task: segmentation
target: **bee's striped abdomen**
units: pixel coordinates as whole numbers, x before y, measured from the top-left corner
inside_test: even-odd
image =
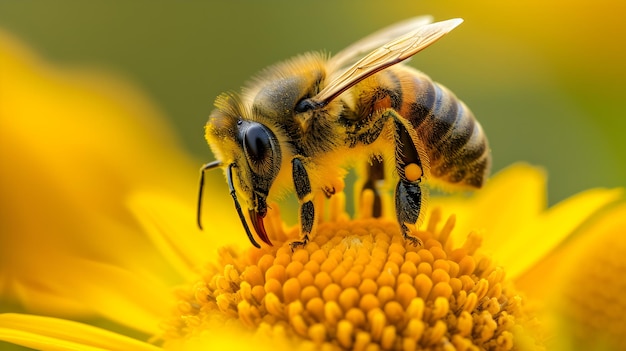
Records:
[[[465,104],[446,88],[434,82],[427,76],[411,68],[399,66],[379,73],[377,81],[379,85],[371,99],[372,109],[391,108],[397,111],[412,124],[424,146],[429,162],[431,176],[451,184],[477,188],[482,186],[490,168],[491,158],[487,140],[480,125]]]
[[[403,70],[398,73],[405,75],[401,85],[405,96],[401,114],[410,121],[424,145],[429,158],[431,175],[449,183],[474,187],[481,187],[489,171],[491,158],[487,140],[481,127],[468,107],[446,88],[434,82],[427,76],[415,71]],[[410,102],[407,91],[411,91]]]

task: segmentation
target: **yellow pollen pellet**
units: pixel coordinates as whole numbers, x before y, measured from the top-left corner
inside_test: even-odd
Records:
[[[412,182],[416,181],[422,177],[422,169],[415,163],[411,163],[407,165],[406,165],[404,169],[405,176],[408,181]]]

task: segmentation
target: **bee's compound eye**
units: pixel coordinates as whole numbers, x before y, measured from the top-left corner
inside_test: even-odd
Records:
[[[263,161],[270,156],[272,150],[271,137],[265,127],[259,124],[254,124],[246,129],[243,139],[244,149],[248,159],[256,163]]]

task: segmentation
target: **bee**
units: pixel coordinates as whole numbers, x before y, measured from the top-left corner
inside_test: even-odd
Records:
[[[315,230],[319,210],[314,205],[316,196],[332,196],[346,172],[344,163],[365,162],[368,170],[363,189],[371,189],[375,192],[374,215],[380,216],[380,196],[375,185],[385,176],[385,163],[393,163],[397,181],[395,188],[395,213],[403,237],[414,245],[422,244],[409,227],[420,223],[426,196],[423,182],[431,179],[458,189],[476,189],[482,186],[489,172],[491,161],[490,149],[482,128],[466,105],[445,87],[431,80],[427,75],[400,63],[432,44],[460,24],[463,19],[454,19],[433,23],[429,17],[421,16],[393,25],[364,38],[331,57],[321,53],[308,53],[275,65],[265,70],[239,94],[223,94],[218,97],[205,128],[205,138],[217,159],[201,167],[197,220],[201,229],[201,210],[204,176],[207,170],[222,168],[237,212],[249,240],[256,247],[260,247],[250,229],[242,205],[246,210],[255,232],[262,241],[272,246],[262,222],[268,211],[268,198],[276,196],[282,191],[295,191],[299,204],[300,239],[291,243],[292,250],[306,245]]]

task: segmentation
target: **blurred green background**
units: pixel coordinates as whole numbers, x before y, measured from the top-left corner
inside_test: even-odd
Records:
[[[472,109],[487,133],[493,150],[494,172],[518,160],[546,167],[550,178],[549,194],[550,204],[589,187],[626,186],[626,109],[625,105],[626,57],[626,3],[619,1],[572,1],[568,2],[520,1],[450,1],[446,2],[406,1],[381,2],[353,1],[266,2],[248,1],[214,2],[189,1],[175,2],[147,1],[120,2],[112,1],[4,1],[0,3],[0,26],[31,46],[49,61],[61,66],[98,68],[123,76],[138,85],[171,120],[185,147],[201,162],[213,159],[203,137],[203,128],[215,97],[223,91],[234,91],[263,67],[306,51],[325,50],[332,53],[377,29],[412,16],[431,13],[437,21],[461,16],[466,22],[430,48],[416,56],[410,64],[448,87]]]

